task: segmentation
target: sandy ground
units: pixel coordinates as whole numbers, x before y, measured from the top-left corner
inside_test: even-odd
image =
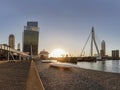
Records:
[[[38,68],[40,77],[42,81],[45,88],[45,90],[120,90],[120,74],[114,73],[102,72],[100,71],[90,70],[79,68],[72,68],[68,69],[60,68],[56,68],[50,67],[49,63],[41,63],[40,61],[36,61],[36,64]]]

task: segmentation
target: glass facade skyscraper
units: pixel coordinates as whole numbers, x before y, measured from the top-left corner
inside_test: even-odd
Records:
[[[25,52],[29,54],[30,56],[32,51],[32,55],[38,55],[38,50],[39,36],[39,31],[38,22],[27,22],[27,26],[24,27],[23,38],[23,52]]]

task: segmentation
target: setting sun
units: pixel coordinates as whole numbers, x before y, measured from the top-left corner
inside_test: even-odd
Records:
[[[65,57],[67,53],[67,52],[62,49],[55,49],[50,53],[50,57]]]

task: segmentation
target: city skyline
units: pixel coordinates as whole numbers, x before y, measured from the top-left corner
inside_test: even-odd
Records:
[[[106,44],[106,48],[107,54],[111,54],[111,50],[118,49],[120,49],[120,45],[119,40],[120,36],[119,35],[120,31],[120,27],[119,23],[120,19],[119,17],[120,15],[119,11],[120,7],[120,1],[116,0],[117,1],[109,0],[103,0],[99,1],[93,0],[90,1],[86,0],[72,0],[66,1],[60,0],[50,0],[52,1],[44,0],[34,0],[18,1],[14,0],[11,2],[8,0],[4,0],[0,5],[0,9],[1,13],[0,18],[1,19],[0,24],[1,30],[0,37],[1,35],[0,43],[7,43],[8,45],[8,37],[11,33],[15,35],[16,42],[15,44],[19,43],[19,41],[22,46],[22,31],[24,30],[24,26],[27,21],[38,21],[40,29],[39,41],[39,51],[43,50],[44,49],[50,52],[54,49],[57,48],[61,48],[70,53],[74,55],[80,55],[81,51],[88,36],[91,31],[91,27],[94,26],[95,30],[95,32],[100,39],[100,41],[105,40]]]

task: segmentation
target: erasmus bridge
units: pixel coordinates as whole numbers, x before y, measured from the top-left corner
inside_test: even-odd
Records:
[[[15,60],[18,59],[16,60],[20,59],[18,60],[26,59],[30,56],[29,55],[25,53],[15,49],[11,48],[6,44],[0,44],[0,59],[3,60],[3,59],[10,60]]]
[[[94,43],[98,56],[100,56],[100,54],[98,46],[96,42],[95,36],[94,27],[92,27],[92,31],[91,31],[87,40],[83,48],[80,56],[82,56],[82,54],[87,44],[89,39],[90,39],[90,35],[91,37],[91,49],[90,50],[91,54],[89,55],[93,56],[93,45]]]
[[[96,42],[96,36],[94,31],[94,27],[92,27],[92,30],[89,35],[87,40],[81,52],[80,57],[84,57],[84,59],[88,59],[88,60],[92,58],[94,60],[96,58],[96,59],[101,59],[100,51],[98,47],[97,42]],[[90,42],[91,44],[90,44],[90,56],[89,57],[83,56],[84,49],[85,50],[86,46],[90,38],[91,38],[91,42]],[[94,56],[93,53],[94,50],[93,50],[93,46],[95,46],[95,48],[97,52],[97,56]],[[98,41],[98,40],[97,41]],[[82,59],[83,59],[83,58]]]

